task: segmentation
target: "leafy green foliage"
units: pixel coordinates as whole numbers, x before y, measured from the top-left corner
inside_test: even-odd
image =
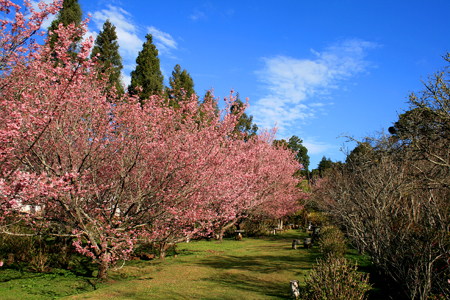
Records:
[[[158,57],[158,51],[153,43],[153,39],[151,34],[146,34],[146,41],[143,45],[143,49],[140,51],[136,60],[136,69],[131,72],[131,83],[128,89],[131,95],[138,95],[141,101],[148,99],[151,95],[162,94],[163,88],[163,76],[160,69],[160,61]],[[143,89],[139,92],[139,87]]]
[[[294,152],[296,153],[296,157],[298,161],[302,163],[304,169],[307,171],[310,163],[310,159],[308,155],[308,151],[306,147],[302,144],[303,140],[294,135],[289,140],[287,144],[290,149]]]
[[[359,167],[364,168],[374,164],[378,161],[379,157],[379,150],[377,146],[373,147],[369,141],[365,141],[363,142],[359,142],[357,146],[349,153],[345,161],[349,171],[354,170]]]
[[[121,79],[121,71],[123,67],[122,63],[122,59],[119,53],[119,45],[117,40],[118,38],[115,29],[116,27],[107,19],[103,26],[103,29],[99,33],[97,37],[91,54],[91,58],[96,57],[100,65],[100,71],[101,75],[106,73],[109,77],[109,81],[111,85],[116,87],[118,96],[124,94],[124,90]]]

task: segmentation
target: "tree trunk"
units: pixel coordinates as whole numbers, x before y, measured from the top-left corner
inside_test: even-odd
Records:
[[[220,243],[222,242],[225,231],[224,227],[223,229],[222,227],[219,232],[218,239],[219,243]]]
[[[303,212],[304,214],[304,227],[307,228],[308,226],[308,220],[307,218],[308,214],[305,208]]]
[[[231,222],[229,223],[224,225],[220,227],[219,232],[219,239],[218,237],[219,242],[222,242],[225,231],[232,226],[235,225],[235,222]]]
[[[159,259],[164,260],[165,260],[166,251],[169,247],[170,245],[166,242],[160,242],[159,244],[160,248]]]
[[[108,256],[105,252],[101,257],[101,261],[98,265],[98,270],[97,279],[107,279],[107,272],[109,267]]]
[[[283,220],[282,219],[278,219],[277,221],[278,229],[283,229]]]

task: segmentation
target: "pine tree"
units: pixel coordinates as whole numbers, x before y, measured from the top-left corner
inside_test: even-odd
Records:
[[[97,57],[99,63],[100,63],[100,72],[102,73],[109,72],[109,81],[111,85],[116,87],[118,95],[122,95],[124,92],[124,90],[121,79],[121,71],[123,67],[122,63],[122,59],[119,53],[119,45],[117,41],[117,35],[115,30],[115,26],[111,24],[107,19],[103,26],[103,30],[99,32],[99,33],[95,41],[95,44],[92,51],[91,58]]]
[[[180,65],[177,64],[174,68],[174,71],[172,71],[172,75],[169,79],[170,88],[166,88],[166,96],[169,100],[169,105],[174,107],[178,107],[178,102],[183,99],[188,99],[195,93],[193,80],[190,75],[185,69],[182,72]]]
[[[59,12],[55,20],[53,20],[49,28],[48,27],[48,32],[58,29],[60,22],[66,27],[71,24],[75,23],[75,27],[76,26],[80,25],[82,18],[82,11],[80,5],[77,0],[64,0],[62,9]],[[51,37],[49,43],[50,47],[53,49],[54,45],[58,39],[58,35],[54,33]],[[75,52],[77,45],[81,38],[76,38],[72,47],[71,52]]]
[[[152,95],[158,94],[162,94],[163,88],[163,76],[160,69],[160,62],[158,56],[158,51],[153,43],[151,34],[146,34],[146,41],[143,45],[143,50],[139,52],[139,54],[136,60],[136,69],[131,72],[131,83],[128,89],[131,95],[137,95],[140,97],[141,101],[148,98]],[[136,87],[142,87],[142,91],[138,93]]]
[[[252,137],[256,135],[258,130],[258,126],[255,124],[253,124],[253,116],[249,116],[244,112],[239,119],[233,132],[239,136],[244,137],[244,140],[247,140]],[[241,111],[244,105],[244,104],[240,99],[239,93],[237,91],[236,95],[236,99],[233,104],[231,108],[231,112],[236,115],[237,113]]]

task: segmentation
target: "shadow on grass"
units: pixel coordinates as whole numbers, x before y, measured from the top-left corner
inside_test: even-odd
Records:
[[[278,272],[282,270],[293,272],[296,275],[300,275],[305,270],[310,270],[311,266],[319,256],[319,254],[314,252],[309,252],[301,255],[294,249],[292,255],[275,255],[241,256],[232,256],[228,255],[224,256],[215,256],[210,259],[206,257],[200,264],[217,269],[229,270],[234,269],[244,269],[256,273],[269,274]]]
[[[34,272],[30,264],[23,262],[15,262],[10,265],[5,265],[1,268],[0,277],[0,299],[51,299],[96,290],[92,280],[96,280],[92,276],[96,267],[92,264],[92,260],[82,257],[79,259],[75,258],[71,265],[70,270],[53,267],[46,272]]]
[[[223,271],[218,275],[210,277],[204,280],[213,282],[225,287],[255,292],[264,295],[275,297],[281,299],[289,299],[289,282],[282,284],[272,278],[271,274],[276,274],[282,272],[288,272],[292,274],[292,279],[298,279],[308,274],[312,266],[320,256],[316,248],[310,249],[300,249],[294,250],[289,246],[283,246],[280,250],[280,242],[286,241],[292,243],[292,237],[276,238],[266,237],[270,239],[277,241],[277,245],[263,246],[265,253],[250,253],[247,255],[223,255],[207,257],[203,259],[198,264]],[[244,272],[232,272],[232,270],[241,270]]]
[[[238,289],[258,293],[264,295],[275,297],[278,299],[290,299],[289,290],[289,282],[284,285],[275,282],[261,279],[243,274],[237,274],[230,276],[227,274],[216,276],[205,280],[214,282],[224,287],[232,289]],[[217,299],[220,299],[220,295],[218,295]]]

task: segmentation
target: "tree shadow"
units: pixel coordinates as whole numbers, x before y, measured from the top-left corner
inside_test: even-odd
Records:
[[[242,256],[226,255],[207,257],[202,260],[197,264],[221,270],[225,272],[219,272],[220,275],[215,275],[202,280],[215,282],[221,286],[255,292],[269,296],[273,296],[282,299],[289,299],[289,282],[282,284],[272,279],[268,280],[263,279],[268,275],[278,273],[282,271],[292,272],[292,279],[306,276],[309,272],[312,266],[321,255],[314,249],[301,249],[299,250],[292,250],[292,254],[281,255],[274,251],[272,255],[256,255]],[[233,270],[245,270],[248,274],[237,273],[231,274],[224,271]]]
[[[279,299],[290,299],[289,288],[289,282],[284,285],[278,283],[273,281],[270,281],[250,276],[243,274],[234,274],[232,277],[228,274],[221,274],[221,275],[202,280],[215,282],[221,286],[232,289],[238,289],[246,291],[250,291],[264,295],[275,297]],[[214,299],[213,297],[210,299]]]
[[[302,270],[310,270],[311,266],[321,254],[311,252],[307,255],[301,256],[297,253],[293,253],[292,255],[275,255],[241,256],[233,256],[229,255],[219,256],[215,256],[211,259],[207,258],[198,263],[204,265],[217,269],[229,270],[232,269],[244,269],[253,272],[267,274],[279,272],[281,270],[290,271],[298,275],[302,274]]]

